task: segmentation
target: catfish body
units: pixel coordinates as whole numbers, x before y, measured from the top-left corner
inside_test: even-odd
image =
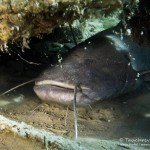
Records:
[[[38,97],[44,101],[49,102],[47,103],[55,102],[68,105],[71,104],[74,97],[74,89],[75,85],[79,86],[77,94],[77,101],[76,99],[78,105],[86,105],[91,104],[98,101],[114,97],[135,89],[137,86],[137,74],[129,63],[120,52],[116,50],[116,46],[110,39],[110,38],[100,33],[84,41],[74,48],[72,54],[66,58],[62,62],[61,67],[58,65],[54,67],[49,68],[45,71],[41,75],[35,82],[34,90]]]

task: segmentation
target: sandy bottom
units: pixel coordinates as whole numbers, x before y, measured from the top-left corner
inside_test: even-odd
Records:
[[[42,145],[43,144],[37,141],[26,139],[18,137],[18,136],[8,132],[0,132],[0,150],[43,150],[46,148]]]
[[[139,92],[138,94],[128,95],[113,99],[109,100],[101,101],[93,106],[85,108],[77,108],[78,114],[78,127],[79,137],[89,138],[110,140],[114,140],[119,141],[121,137],[123,140],[129,144],[134,144],[126,141],[125,138],[135,139],[136,138],[146,139],[150,139],[150,92]],[[53,132],[64,137],[74,138],[74,125],[73,112],[72,108],[62,106],[55,104],[51,104],[49,105],[41,102],[35,94],[33,90],[33,84],[29,84],[14,91],[4,96],[0,97],[0,114],[8,118],[22,122],[23,121],[28,124],[38,128]],[[42,150],[43,148],[41,144],[37,142],[33,142],[28,140],[22,139],[9,133],[0,132],[0,139],[1,143],[0,146],[0,150],[2,149],[15,150],[20,149],[24,150],[29,149]],[[29,77],[24,74],[24,76],[19,74],[12,74],[5,70],[1,67],[2,72],[0,72],[0,93],[1,93],[18,84],[31,79],[33,77]],[[14,141],[18,143],[13,145]],[[29,146],[27,149],[27,144]]]

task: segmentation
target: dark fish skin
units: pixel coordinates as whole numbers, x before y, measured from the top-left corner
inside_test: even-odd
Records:
[[[108,29],[107,30],[103,31],[100,33],[101,34],[101,36],[103,35],[103,36],[107,36],[107,38],[109,38],[109,40],[111,40],[111,41],[115,45],[117,51],[121,52],[126,57],[126,59],[128,59],[130,62],[132,66],[133,69],[136,70],[137,72],[140,72],[145,70],[150,70],[150,37],[148,37],[150,31],[149,30],[149,28],[147,28],[145,34],[142,35],[140,33],[139,36],[135,38],[134,35],[131,34],[131,35],[127,35],[127,33],[124,33],[126,31],[127,32],[127,29],[126,30],[124,29],[124,25],[122,25],[122,23],[119,23],[118,25],[112,28]],[[142,38],[144,42],[143,43],[140,43],[139,38]],[[125,30],[123,33],[123,30]],[[131,30],[129,29],[131,31]]]
[[[62,69],[59,65],[52,68],[48,68],[36,81],[34,88],[35,93],[37,94],[39,98],[48,103],[55,102],[67,105],[72,104],[73,96],[73,88],[77,83],[81,88],[77,93],[77,105],[86,105],[91,104],[98,101],[114,97],[135,89],[137,85],[137,73],[133,70],[131,65],[129,65],[127,61],[121,53],[117,51],[115,46],[111,40],[106,36],[99,34],[97,34],[84,42],[75,47],[72,54],[62,61]],[[56,85],[44,84],[38,85],[38,83],[42,81],[46,81],[47,80],[52,81],[56,81],[59,83]],[[61,85],[61,83],[65,83],[65,85],[71,85],[71,87],[67,88]],[[60,82],[60,86],[58,85]]]

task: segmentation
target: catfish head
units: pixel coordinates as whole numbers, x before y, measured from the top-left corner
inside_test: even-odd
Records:
[[[49,68],[40,75],[37,79],[35,83],[34,90],[37,95],[40,99],[49,103],[54,102],[63,104],[67,105],[71,104],[74,98],[74,91],[76,84],[78,87],[76,100],[78,105],[86,105],[94,103],[100,100],[111,98],[119,95],[126,92],[130,89],[134,89],[136,82],[136,73],[128,63],[124,57],[116,49],[115,45],[113,45],[109,38],[103,36],[97,35],[92,37],[77,46],[73,49],[73,53],[62,61],[61,67],[58,65]]]

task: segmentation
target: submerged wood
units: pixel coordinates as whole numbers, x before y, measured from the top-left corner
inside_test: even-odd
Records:
[[[71,140],[64,138],[60,136],[58,136],[51,132],[48,132],[44,130],[37,129],[32,126],[25,124],[27,123],[22,122],[20,123],[16,121],[14,121],[4,117],[5,116],[0,115],[0,128],[6,129],[11,131],[16,134],[17,134],[22,137],[34,139],[36,139],[44,143],[45,144],[47,149],[50,148],[52,148],[54,146],[58,148],[59,149],[67,149],[82,150],[87,149],[82,146],[75,142]]]
[[[55,134],[51,132],[47,132],[46,130],[34,128],[34,127],[23,122],[21,122],[21,123],[7,118],[1,115],[0,116],[0,131],[6,132],[9,131],[20,136],[20,137],[37,140],[41,142],[45,145],[46,149],[46,150],[53,149],[61,149],[80,150],[84,150],[103,149],[110,149],[114,150],[119,149],[125,150],[128,149],[132,149],[141,150],[142,146],[138,145],[139,144],[136,145],[128,143],[123,143],[121,139],[119,142],[119,139],[115,141],[116,140],[104,140],[92,138],[81,138],[80,136],[76,142],[70,139],[64,138]]]

